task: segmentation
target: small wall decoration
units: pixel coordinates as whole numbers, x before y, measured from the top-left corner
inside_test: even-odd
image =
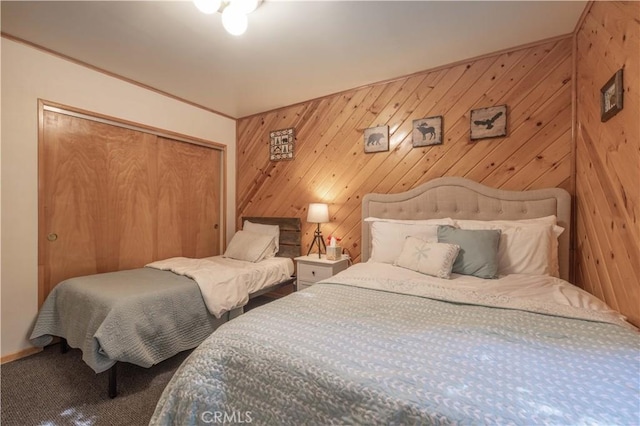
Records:
[[[270,161],[290,160],[294,158],[294,143],[295,139],[294,132],[294,128],[289,128],[270,132]]]
[[[379,126],[375,127],[369,128],[364,131],[364,153],[371,153],[387,151],[389,150],[389,126]]]
[[[470,137],[471,141],[480,139],[502,137],[507,135],[507,106],[505,105],[490,107],[472,110],[470,116]]]
[[[442,144],[443,143],[442,126],[442,115],[420,119],[413,120],[413,124],[412,141],[413,147],[419,147]]]
[[[601,89],[601,122],[605,122],[618,113],[623,107],[623,69],[619,69]]]

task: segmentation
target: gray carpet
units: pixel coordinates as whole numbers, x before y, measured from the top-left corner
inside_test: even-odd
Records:
[[[184,352],[149,369],[125,363],[118,365],[118,397],[111,399],[107,396],[108,373],[95,374],[82,360],[80,350],[72,349],[64,355],[60,353],[59,344],[48,347],[41,353],[0,366],[1,392],[1,426],[52,425],[147,425],[157,402],[163,390],[177,368],[191,351]]]
[[[147,425],[152,415],[159,397],[175,371],[191,351],[187,351],[148,369],[125,363],[117,365],[118,396],[112,400],[108,396],[108,372],[96,374],[81,360],[81,350],[71,349],[65,354],[61,354],[59,343],[48,347],[42,352],[23,359],[5,364],[0,367],[0,422],[2,426],[19,426],[114,425]],[[251,299],[248,310],[272,300],[265,297]]]

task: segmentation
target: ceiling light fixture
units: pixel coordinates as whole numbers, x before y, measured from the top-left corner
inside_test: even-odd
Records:
[[[262,0],[193,0],[196,7],[202,12],[206,14],[212,14],[219,11],[222,15],[222,23],[227,32],[233,35],[241,35],[247,30],[248,24],[248,14],[254,11],[258,7]]]

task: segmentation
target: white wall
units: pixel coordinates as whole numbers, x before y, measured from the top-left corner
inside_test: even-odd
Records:
[[[54,102],[227,145],[227,240],[235,233],[235,205],[236,125],[234,120],[200,109],[98,72],[14,41],[1,38],[1,128],[0,151],[1,195],[1,259],[0,280],[1,356],[10,355],[31,347],[27,339],[37,313],[38,273],[37,267],[38,197],[37,172],[38,135],[38,98]]]

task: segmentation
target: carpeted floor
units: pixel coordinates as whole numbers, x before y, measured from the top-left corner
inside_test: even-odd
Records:
[[[117,373],[118,387],[118,396],[112,400],[108,396],[108,373],[95,374],[82,360],[81,350],[71,349],[65,354],[61,354],[59,344],[48,346],[43,352],[0,366],[0,403],[1,407],[0,422],[3,426],[44,426],[83,425],[147,425],[152,415],[159,397],[175,371],[191,351],[187,351],[148,369],[125,363],[119,364]],[[251,300],[249,309],[270,301],[266,297]]]
[[[51,425],[147,425],[157,402],[163,390],[177,368],[191,351],[184,352],[149,369],[125,363],[118,365],[118,397],[111,399],[107,396],[108,380],[108,373],[95,374],[81,359],[81,351],[73,348],[65,354],[60,353],[59,344],[48,346],[41,353],[0,366],[1,392],[1,424],[4,426]]]

